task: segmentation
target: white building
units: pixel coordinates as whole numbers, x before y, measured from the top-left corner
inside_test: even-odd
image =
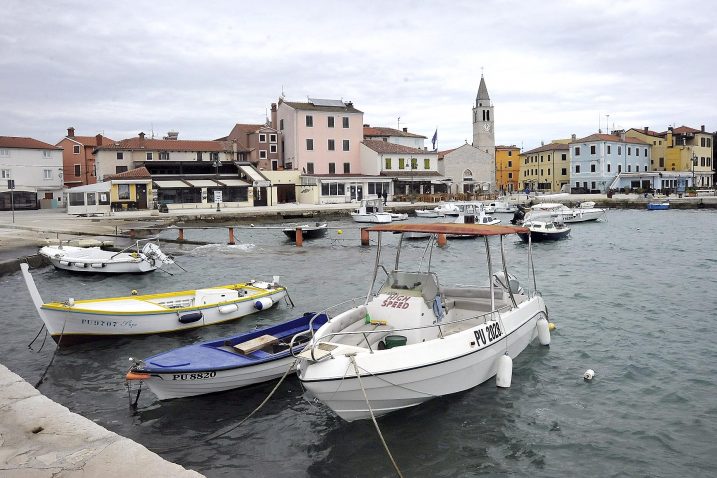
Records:
[[[63,206],[62,198],[63,182],[63,149],[31,138],[21,137],[0,136],[0,209],[10,210],[9,180],[14,182],[13,202],[16,209],[32,209],[43,207]]]
[[[368,124],[363,124],[363,135],[365,140],[377,140],[396,144],[418,149],[424,149],[424,144],[426,137],[418,134],[410,133],[405,126],[402,130],[385,127],[372,127]]]

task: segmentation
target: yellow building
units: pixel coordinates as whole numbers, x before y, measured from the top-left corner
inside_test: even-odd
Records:
[[[570,184],[570,168],[569,147],[567,143],[555,141],[549,144],[524,152],[520,156],[519,188],[524,191],[527,187],[531,190],[545,192],[559,192],[563,186]]]
[[[671,171],[686,172],[691,179],[688,184],[697,188],[712,187],[712,177],[714,166],[712,155],[713,147],[713,135],[705,131],[705,127],[701,126],[699,130],[685,126],[681,126],[676,128],[670,127],[667,131],[659,133],[650,130],[646,127],[642,129],[631,129],[626,132],[626,136],[640,139],[652,145],[652,149],[650,169],[654,171]]]
[[[514,145],[508,146],[497,145],[495,149],[496,179],[496,189],[503,192],[508,193],[519,190],[520,160],[520,149]]]

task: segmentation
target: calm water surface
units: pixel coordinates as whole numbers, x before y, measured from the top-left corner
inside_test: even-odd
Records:
[[[558,327],[549,348],[532,344],[514,362],[512,388],[499,391],[492,380],[476,388],[379,419],[380,429],[405,476],[648,476],[717,476],[717,388],[714,377],[717,360],[714,296],[717,277],[716,211],[669,211],[611,211],[606,223],[574,224],[570,240],[534,246],[538,286]],[[392,476],[393,471],[370,421],[344,423],[320,404],[307,401],[295,377],[284,382],[266,406],[247,423],[217,439],[205,441],[210,434],[240,421],[268,395],[275,383],[203,397],[158,402],[149,390],[143,391],[137,411],[130,409],[123,379],[130,356],[143,358],[159,351],[280,321],[365,293],[376,248],[358,248],[358,231],[348,221],[334,221],[329,225],[345,227],[344,234],[307,243],[298,250],[275,231],[239,230],[240,245],[165,246],[188,272],[124,277],[76,276],[46,267],[33,272],[45,301],[123,295],[134,289],[147,293],[217,285],[280,274],[297,307],[291,311],[284,303],[265,313],[184,334],[101,341],[59,351],[40,389],[45,395],[117,433],[131,438],[168,459],[212,477],[261,476],[283,477]],[[34,385],[56,349],[51,341],[37,354],[26,347],[41,326],[19,273],[0,278],[6,301],[0,345],[0,361]],[[434,252],[434,270],[448,269],[441,282],[478,283],[485,276],[471,274],[468,251],[483,244],[475,241],[450,241],[447,248]],[[515,237],[507,240],[508,263],[524,282],[526,248]],[[187,239],[226,242],[226,231],[187,231]],[[584,382],[581,374],[590,367],[597,372],[593,382]]]

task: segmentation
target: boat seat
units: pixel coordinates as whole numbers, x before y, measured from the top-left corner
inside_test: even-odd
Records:
[[[489,299],[459,298],[446,299],[445,304],[446,310],[457,309],[481,312],[491,312],[491,305]],[[496,301],[496,306],[499,307],[498,301]]]
[[[490,288],[468,287],[448,287],[440,289],[441,295],[447,299],[454,298],[463,298],[490,299]],[[494,290],[494,296],[496,300],[504,300],[504,290],[496,287]]]
[[[353,327],[356,324],[352,324],[351,330],[346,329],[345,332],[355,332],[351,334],[341,335],[335,336],[331,342],[362,347],[372,346],[388,335],[394,330],[393,327],[385,325],[370,323],[368,324],[364,323],[357,327]],[[365,336],[358,332],[371,332]]]
[[[271,335],[263,335],[253,339],[234,345],[233,348],[240,353],[246,355],[273,344],[277,343],[279,340],[278,338]]]

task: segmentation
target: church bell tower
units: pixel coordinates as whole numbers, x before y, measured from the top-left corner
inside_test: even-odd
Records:
[[[490,157],[495,158],[494,114],[494,108],[491,102],[483,75],[481,75],[480,82],[475,105],[473,108],[473,146],[490,155]]]

